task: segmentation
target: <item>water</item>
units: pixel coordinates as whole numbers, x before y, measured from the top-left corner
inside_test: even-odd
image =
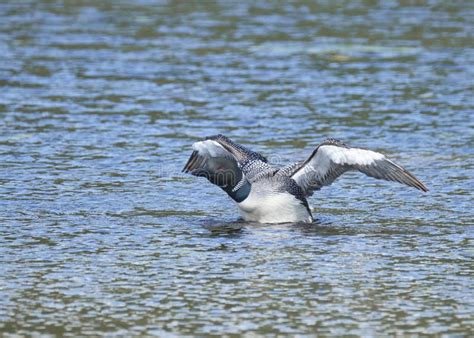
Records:
[[[241,334],[351,334],[369,336],[385,334],[473,334],[474,321],[473,270],[474,104],[473,100],[474,56],[474,4],[470,1],[428,1],[421,5],[408,1],[254,3],[70,1],[3,1],[0,5],[0,115],[0,334],[92,335]],[[324,137],[337,137],[351,144],[384,152],[407,167],[431,189],[428,194],[350,173],[309,199],[316,221],[311,225],[261,225],[239,222],[236,208],[221,190],[199,179],[179,174],[196,139],[220,132],[264,154],[278,165],[305,158]]]

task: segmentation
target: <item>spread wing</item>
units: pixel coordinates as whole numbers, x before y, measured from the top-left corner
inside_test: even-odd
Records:
[[[331,184],[337,178],[347,171],[359,171],[371,177],[391,181],[395,181],[410,186],[425,192],[428,191],[425,185],[403,167],[388,159],[381,153],[363,149],[347,147],[344,143],[333,139],[328,139],[319,145],[313,152],[309,158],[289,174],[303,189],[308,197],[312,195],[314,191]]]
[[[260,171],[271,168],[267,161],[263,156],[244,147],[234,142],[222,135],[206,137],[203,141],[193,143],[193,152],[182,171],[197,176],[206,177],[210,182],[219,186],[225,190],[231,189],[236,190],[246,182],[251,182],[253,177]]]

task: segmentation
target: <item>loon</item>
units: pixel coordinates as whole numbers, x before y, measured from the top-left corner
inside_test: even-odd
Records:
[[[337,178],[347,171],[358,171],[375,178],[398,182],[415,188],[424,192],[428,191],[427,187],[405,169],[382,154],[374,151],[357,148],[352,148],[337,139],[329,138],[320,143],[305,161],[298,162],[279,168],[270,165],[264,156],[234,142],[225,136],[219,134],[194,143],[192,153],[182,171],[200,177],[204,177],[225,191],[238,205],[242,218],[246,221],[266,223],[313,222],[313,217],[306,198],[312,195],[315,191],[331,184]]]

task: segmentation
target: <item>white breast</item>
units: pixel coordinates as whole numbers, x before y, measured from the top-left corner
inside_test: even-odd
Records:
[[[252,187],[249,196],[243,201],[238,204],[242,217],[247,221],[254,221],[262,223],[278,223],[297,222],[301,221],[308,222],[312,222],[313,220],[311,215],[301,201],[292,195],[286,192],[280,193],[267,193],[269,194],[256,193]]]

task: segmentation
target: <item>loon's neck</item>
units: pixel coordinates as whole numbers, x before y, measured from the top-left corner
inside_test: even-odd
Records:
[[[230,186],[222,187],[222,188],[235,202],[239,203],[246,199],[250,193],[251,185],[246,179],[243,180],[245,181],[234,186]]]

